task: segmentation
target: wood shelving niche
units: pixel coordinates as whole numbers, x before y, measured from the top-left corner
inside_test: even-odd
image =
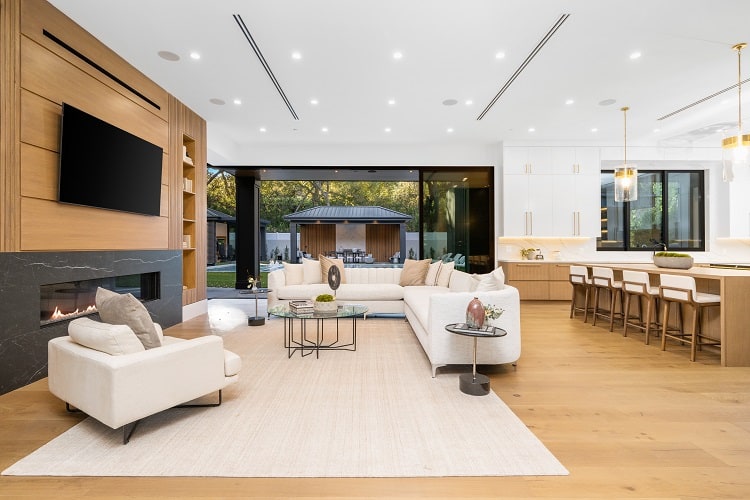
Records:
[[[195,162],[196,154],[196,142],[189,137],[183,135],[182,182],[182,227],[183,275],[183,297],[195,295],[196,287],[196,266],[197,224],[196,201],[196,167]]]

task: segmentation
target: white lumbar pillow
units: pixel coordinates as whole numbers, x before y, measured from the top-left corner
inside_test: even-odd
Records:
[[[77,343],[86,347],[112,355],[123,355],[145,351],[144,345],[130,327],[126,325],[116,325],[94,321],[88,318],[79,318],[69,322],[68,331],[70,338]]]

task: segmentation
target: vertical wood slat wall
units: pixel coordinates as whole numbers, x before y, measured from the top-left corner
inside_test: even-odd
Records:
[[[206,124],[202,119],[44,0],[0,0],[0,48],[2,76],[0,80],[0,179],[2,194],[0,201],[0,252],[78,250],[182,249],[182,214],[182,135],[195,139],[196,191],[195,290],[188,299],[192,301],[205,299],[206,209]],[[57,202],[60,120],[63,101],[69,103],[163,148],[162,199],[160,216],[156,217],[64,204]],[[146,97],[151,103],[44,35],[44,29],[52,34]]]
[[[372,254],[375,262],[384,262],[400,250],[400,225],[396,224],[366,224],[366,248],[367,252]]]
[[[300,250],[305,253],[309,253],[316,260],[319,254],[327,255],[331,251],[336,250],[336,224],[306,224],[301,226],[300,231]]]
[[[20,216],[17,202],[20,197],[20,172],[18,168],[20,152],[20,92],[18,82],[20,78],[20,51],[18,46],[20,29],[20,0],[0,0],[0,73],[0,252],[16,251],[20,246]]]

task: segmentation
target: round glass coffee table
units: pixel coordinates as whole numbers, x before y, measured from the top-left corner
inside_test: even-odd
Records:
[[[315,353],[318,359],[320,350],[345,350],[356,351],[356,320],[364,315],[368,310],[367,306],[354,304],[339,305],[335,312],[325,313],[312,312],[306,313],[293,312],[288,305],[274,306],[268,310],[269,315],[284,318],[284,346],[288,351],[289,359],[298,350],[302,357]],[[351,319],[351,337],[340,337],[339,325],[340,320]],[[326,334],[325,323],[335,320],[335,330]],[[311,331],[308,335],[308,321],[313,321],[315,325],[315,335],[313,339]],[[299,321],[295,329],[295,320]]]
[[[507,335],[506,331],[500,328],[490,326],[486,326],[481,328],[471,328],[464,323],[453,323],[445,326],[446,330],[452,333],[465,336],[473,337],[473,351],[472,374],[467,373],[459,375],[459,386],[461,391],[466,394],[480,396],[489,394],[490,390],[490,381],[488,377],[476,372],[477,342],[478,338],[495,338]]]

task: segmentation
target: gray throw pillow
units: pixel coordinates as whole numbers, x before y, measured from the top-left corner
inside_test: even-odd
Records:
[[[98,312],[103,322],[119,325],[127,325],[136,335],[146,349],[160,347],[162,343],[147,309],[142,303],[131,294],[120,294],[98,287],[95,301]]]

